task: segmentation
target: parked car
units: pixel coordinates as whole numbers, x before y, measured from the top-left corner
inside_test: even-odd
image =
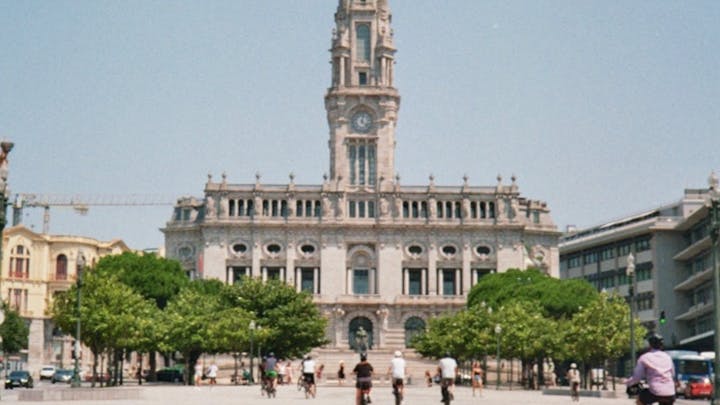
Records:
[[[16,370],[11,372],[7,377],[5,383],[5,389],[11,389],[17,387],[33,388],[34,384],[33,379],[29,372],[24,370]]]
[[[39,377],[41,381],[45,379],[51,380],[53,376],[56,371],[56,367],[52,365],[46,365],[41,367],[41,369],[39,373]]]
[[[55,371],[55,372],[51,380],[52,383],[54,384],[58,382],[63,383],[71,383],[74,373],[74,369],[59,369]]]
[[[174,382],[178,383],[180,382],[184,382],[184,367],[167,367],[161,369],[156,372],[157,381]]]
[[[711,382],[709,378],[692,377],[688,379],[688,380],[685,386],[684,395],[685,399],[704,398],[711,399],[713,395],[713,387]]]
[[[95,376],[95,382],[104,382],[106,383],[110,381],[110,375],[106,372],[101,371],[97,371],[96,375]],[[87,382],[92,382],[93,380],[93,374],[91,370],[87,372],[83,375],[83,380]]]

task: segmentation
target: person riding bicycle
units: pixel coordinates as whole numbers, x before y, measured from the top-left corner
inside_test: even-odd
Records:
[[[269,391],[273,391],[275,388],[278,374],[277,371],[277,365],[278,361],[273,352],[269,352],[264,365],[265,376],[267,379]]]
[[[636,405],[649,405],[657,402],[662,405],[670,405],[674,403],[676,390],[675,385],[675,371],[673,362],[671,357],[663,351],[663,338],[660,334],[653,333],[647,337],[650,348],[650,350],[639,357],[632,376],[626,382],[626,386],[630,387],[638,384],[644,380],[647,382],[647,389],[641,389],[636,400]]]
[[[402,399],[404,390],[404,382],[406,371],[406,363],[400,351],[395,351],[394,355],[387,373],[391,375],[393,392],[397,391]]]
[[[457,363],[455,359],[451,357],[451,353],[446,352],[444,357],[440,359],[438,367],[438,372],[441,378],[441,393],[444,385],[447,389],[449,394],[450,400],[454,399],[454,385],[455,379],[458,374]]]
[[[305,382],[308,386],[308,393],[314,398],[316,393],[315,376],[315,361],[313,360],[311,355],[307,355],[301,364],[302,376]]]
[[[371,364],[367,360],[367,355],[364,353],[360,353],[360,362],[354,367],[353,372],[356,376],[356,404],[361,405],[361,401],[363,393],[367,393],[367,403],[371,403],[370,394],[372,386],[372,375],[374,370]]]
[[[571,388],[571,398],[575,401],[579,401],[579,395],[578,391],[581,380],[580,373],[577,367],[576,363],[571,363],[571,364],[566,376]]]

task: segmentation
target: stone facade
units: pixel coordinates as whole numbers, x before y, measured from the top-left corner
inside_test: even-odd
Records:
[[[130,251],[126,244],[119,240],[104,242],[85,237],[38,234],[19,224],[3,231],[3,252],[0,276],[0,298],[18,311],[20,315],[28,321],[30,329],[28,350],[15,357],[9,358],[13,367],[25,369],[35,373],[45,364],[69,367],[71,363],[71,353],[72,331],[58,331],[49,317],[49,312],[53,297],[58,292],[67,290],[77,281],[77,262],[78,252],[83,252],[87,266],[92,266],[103,256]],[[83,359],[91,359],[89,351],[83,350]]]
[[[203,198],[180,198],[164,231],[167,257],[179,259],[192,277],[220,279],[228,283],[241,282],[243,277],[277,278],[310,293],[330,323],[327,332],[331,347],[344,348],[354,346],[354,333],[362,326],[369,334],[369,345],[374,348],[399,348],[433,316],[464,307],[469,289],[485,274],[512,268],[540,267],[552,276],[558,276],[558,233],[545,203],[521,197],[515,177],[504,183],[499,175],[494,186],[470,186],[467,175],[459,186],[437,186],[431,176],[427,185],[403,186],[394,168],[395,130],[400,102],[399,92],[393,86],[394,44],[387,1],[341,0],[336,11],[331,50],[331,85],[324,99],[330,132],[329,147],[330,174],[318,185],[295,185],[293,174],[285,185],[263,184],[258,173],[254,184],[229,184],[224,173],[219,182],[208,176]]]

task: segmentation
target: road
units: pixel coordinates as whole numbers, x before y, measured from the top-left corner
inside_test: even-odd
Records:
[[[278,405],[332,405],[345,404],[352,405],[354,401],[354,388],[349,385],[343,387],[331,386],[320,386],[316,399],[305,399],[303,393],[298,391],[295,386],[280,386],[276,399],[269,399],[261,395],[258,386],[239,386],[223,385],[192,387],[176,385],[156,385],[146,384],[141,387],[141,400],[79,401],[43,401],[47,405],[95,405],[99,404],[118,405],[179,405],[192,404],[215,405],[257,405],[274,403]],[[486,389],[481,396],[473,397],[471,389],[467,387],[458,387],[456,391],[454,405],[474,404],[485,405],[551,405],[558,404],[569,405],[573,404],[569,396],[545,395],[538,391],[513,391]],[[439,387],[407,386],[405,405],[424,404],[438,404],[440,400]],[[386,384],[381,384],[374,387],[372,395],[372,405],[394,404],[390,387]],[[625,398],[604,398],[580,397],[579,405],[633,405],[634,402]],[[18,402],[19,389],[3,391],[2,402]],[[688,400],[680,399],[675,404],[682,405],[703,405],[710,402],[703,400]],[[68,388],[41,382],[35,389],[51,390]],[[127,389],[139,389],[135,384],[124,388],[111,388],[120,390]]]

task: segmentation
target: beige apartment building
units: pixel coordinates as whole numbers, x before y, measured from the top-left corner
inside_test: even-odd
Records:
[[[80,236],[52,235],[36,233],[21,225],[4,229],[2,245],[3,249],[2,264],[0,274],[0,298],[18,311],[20,315],[28,321],[30,331],[28,349],[18,357],[10,359],[13,367],[25,369],[35,373],[45,364],[68,367],[71,365],[71,344],[73,331],[62,331],[57,329],[51,320],[48,312],[55,294],[69,289],[77,281],[77,259],[80,252],[85,256],[87,266],[92,266],[103,256],[123,253],[130,250],[121,240],[103,242]],[[84,352],[82,358],[90,359],[89,353]]]
[[[164,229],[166,256],[180,260],[191,277],[216,279],[236,284],[246,277],[275,278],[312,294],[322,313],[329,319],[327,337],[333,350],[354,348],[356,331],[361,327],[368,332],[371,349],[403,348],[412,336],[425,328],[428,318],[464,307],[468,291],[484,275],[512,268],[540,267],[552,276],[558,277],[558,232],[546,203],[521,196],[515,175],[505,181],[498,175],[496,184],[473,186],[466,175],[454,185],[438,185],[431,175],[425,185],[404,185],[395,169],[395,146],[404,141],[396,132],[401,96],[394,84],[395,49],[389,4],[382,0],[340,0],[335,15],[335,27],[332,31],[330,85],[325,96],[329,139],[316,138],[316,142],[328,142],[329,171],[318,185],[296,184],[292,173],[287,184],[265,184],[260,175],[247,184],[230,183],[225,173],[216,181],[209,175],[202,198],[179,198],[173,216]]]

